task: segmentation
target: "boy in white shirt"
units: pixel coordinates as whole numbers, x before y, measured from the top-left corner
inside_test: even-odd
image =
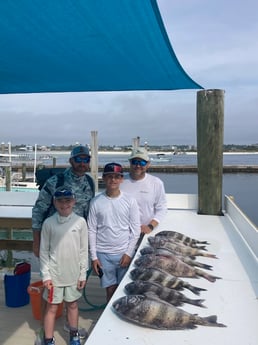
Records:
[[[78,305],[77,301],[81,296],[86,283],[86,274],[88,267],[88,242],[87,225],[85,219],[73,212],[73,207],[75,203],[75,195],[69,188],[59,187],[54,194],[53,202],[57,212],[45,220],[42,227],[40,246],[40,271],[45,289],[43,293],[43,298],[47,301],[47,305],[44,320],[44,345],[55,345],[54,334],[55,317],[59,304],[64,302],[66,303],[67,315],[70,327],[70,345],[80,345],[80,338],[78,332]]]
[[[103,273],[101,280],[101,286],[106,289],[106,295],[107,301],[109,301],[126,272],[134,255],[137,241],[140,235],[140,219],[138,206],[136,200],[128,194],[121,191],[119,187],[123,180],[123,170],[121,165],[116,163],[110,163],[105,165],[103,174],[103,178],[106,188],[106,190],[91,200],[88,220],[89,236],[90,252],[94,271],[99,275],[101,269]]]

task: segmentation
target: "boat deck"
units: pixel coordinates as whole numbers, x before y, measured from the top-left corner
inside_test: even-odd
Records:
[[[173,343],[195,345],[207,342],[211,345],[220,345],[228,340],[235,345],[257,345],[258,333],[257,321],[258,317],[258,233],[256,228],[234,203],[230,198],[225,197],[225,216],[197,215],[197,197],[193,195],[174,195],[167,195],[169,209],[165,220],[151,235],[145,236],[139,249],[147,245],[147,238],[161,230],[175,230],[191,237],[209,242],[208,251],[216,255],[218,259],[198,257],[198,261],[212,265],[214,270],[206,272],[222,278],[212,282],[202,278],[197,279],[183,278],[191,284],[208,290],[201,292],[200,297],[187,290],[182,291],[186,296],[193,299],[198,298],[204,299],[205,308],[185,304],[181,309],[204,317],[217,314],[218,322],[225,324],[226,328],[199,326],[195,329],[187,330],[158,330],[139,326],[120,319],[112,310],[112,303],[118,298],[125,295],[124,287],[130,280],[130,270],[134,268],[134,261],[110,302],[104,310],[90,311],[81,310],[86,308],[84,299],[80,301],[80,324],[90,330],[90,335],[85,344],[90,345],[102,344],[109,345],[153,345],[159,343],[166,345]],[[39,326],[39,321],[33,319],[30,305],[18,308],[10,308],[5,306],[3,291],[3,286],[1,285],[1,297],[0,301],[1,319],[0,331],[2,345],[12,345],[18,343],[22,345],[33,343],[35,336],[35,331]],[[56,337],[58,345],[66,344],[67,335],[63,330],[63,317],[56,321]],[[99,289],[100,295],[95,297],[98,304],[104,301],[103,289],[99,288],[98,278],[93,276],[87,294],[94,293]],[[140,255],[138,250],[135,259]]]

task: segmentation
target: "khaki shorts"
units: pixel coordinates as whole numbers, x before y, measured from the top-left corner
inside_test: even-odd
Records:
[[[43,292],[43,298],[47,301],[52,304],[58,304],[64,301],[68,302],[72,302],[78,300],[82,295],[82,290],[78,290],[77,285],[73,285],[75,286],[56,287],[55,285],[52,289],[53,289],[51,294],[49,290],[45,288]]]

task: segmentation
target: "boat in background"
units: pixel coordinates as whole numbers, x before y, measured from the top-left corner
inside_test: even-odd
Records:
[[[161,153],[157,153],[155,156],[150,158],[151,162],[160,163],[171,162],[172,160],[172,155],[170,154]]]

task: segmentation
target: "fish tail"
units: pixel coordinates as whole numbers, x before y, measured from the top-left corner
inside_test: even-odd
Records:
[[[206,279],[211,282],[215,282],[217,279],[221,279],[221,277],[219,277],[207,274],[207,273],[200,270],[197,270],[196,273],[200,276],[204,277]]]
[[[207,251],[207,250],[206,246],[200,246],[197,245],[193,247],[197,249],[199,250],[202,250]]]
[[[202,269],[212,270],[213,268],[213,266],[211,265],[205,264],[201,264],[200,267],[204,268]]]
[[[190,285],[185,286],[185,288],[186,288],[194,293],[194,294],[199,295],[200,295],[200,292],[203,291],[207,291],[207,289],[196,287],[189,284]]]
[[[202,253],[202,257],[203,256],[211,258],[218,259],[218,258],[215,254],[207,253]]]
[[[195,300],[187,299],[186,303],[187,302],[190,304],[204,308],[205,308],[207,307],[203,305],[203,302],[206,300],[202,299],[197,299]]]
[[[221,323],[217,323],[217,316],[215,315],[210,315],[212,316],[204,317],[203,316],[202,321],[203,323],[201,324],[208,326],[223,327],[227,327],[227,326]]]
[[[205,308],[207,307],[204,305],[203,306],[203,302],[206,300],[202,299],[198,299],[196,300],[195,301],[197,306]]]
[[[209,245],[211,244],[207,241],[196,241],[197,244],[202,244]]]

